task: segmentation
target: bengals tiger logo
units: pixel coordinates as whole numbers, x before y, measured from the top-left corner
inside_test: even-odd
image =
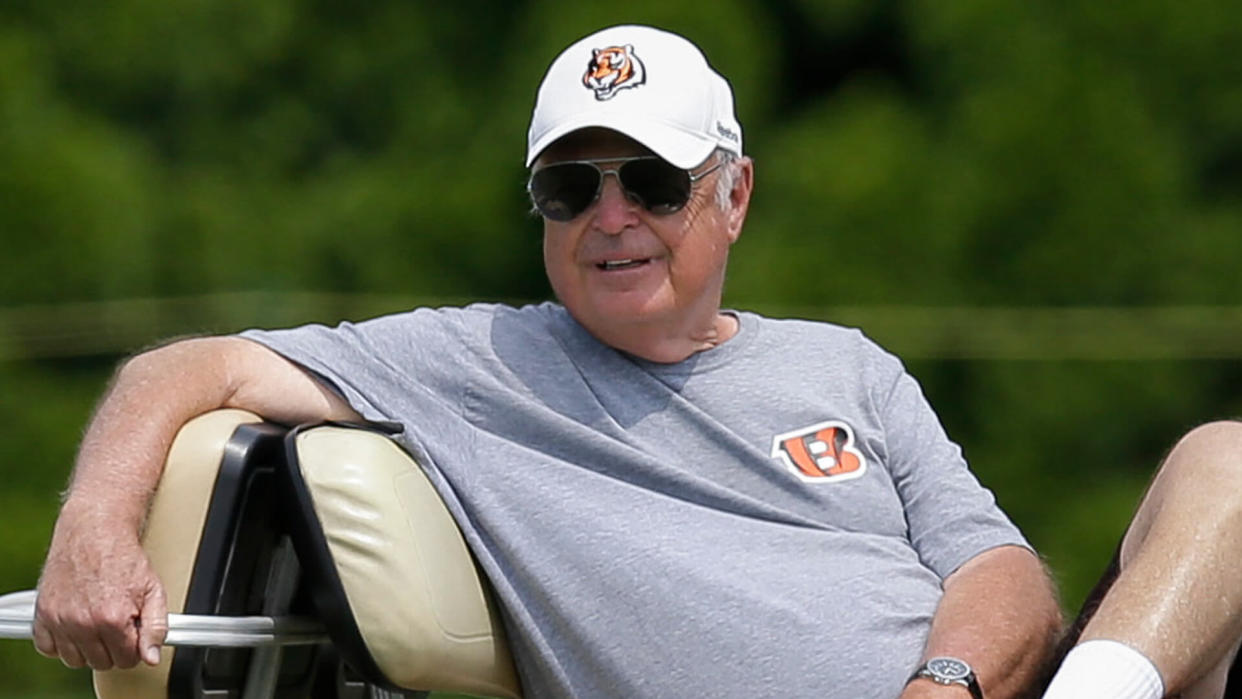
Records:
[[[645,68],[640,59],[635,55],[633,45],[613,46],[594,50],[583,78],[583,84],[594,92],[596,99],[602,101],[610,99],[621,89],[637,87],[645,82]]]
[[[795,475],[806,482],[823,483],[852,479],[864,475],[867,465],[866,458],[856,447],[852,428],[846,423],[838,421],[826,421],[773,437],[771,457],[780,459]]]

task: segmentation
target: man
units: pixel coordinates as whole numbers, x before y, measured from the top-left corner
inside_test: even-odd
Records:
[[[499,597],[525,691],[530,696],[655,696],[1003,697],[1024,695],[1037,684],[1061,621],[1051,585],[1037,557],[972,476],[901,363],[854,331],[819,323],[772,320],[720,307],[727,256],[742,230],[753,185],[753,163],[744,155],[730,88],[689,41],[657,29],[627,26],[605,30],[571,45],[553,62],[539,90],[529,136],[530,195],[545,222],[544,267],[560,304],[425,309],[331,329],[319,326],[176,342],[124,363],[85,436],[40,584],[35,629],[36,647],[72,666],[111,667],[156,662],[166,625],[163,592],[137,542],[144,513],[172,437],[187,419],[217,407],[242,407],[283,423],[360,418],[402,422],[404,444],[425,464]]]

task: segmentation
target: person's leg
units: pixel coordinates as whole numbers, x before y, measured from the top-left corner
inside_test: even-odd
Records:
[[[1196,428],[1181,439],[1160,468],[1123,540],[1120,552],[1120,573],[1083,629],[1077,643],[1106,639],[1120,642],[1146,656],[1159,672],[1167,695],[1181,694],[1185,699],[1221,698],[1226,677],[1242,636],[1242,422],[1216,422]]]

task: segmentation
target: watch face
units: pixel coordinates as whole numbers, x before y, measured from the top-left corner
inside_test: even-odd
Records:
[[[965,663],[955,658],[943,657],[937,657],[929,660],[926,665],[927,669],[939,678],[948,681],[965,680],[970,674],[971,670]]]

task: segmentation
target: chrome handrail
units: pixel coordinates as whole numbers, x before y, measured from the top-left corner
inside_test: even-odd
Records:
[[[243,647],[310,645],[328,642],[328,637],[320,622],[312,618],[292,615],[272,616],[223,616],[180,614],[168,614],[169,629],[164,644],[170,646]],[[0,639],[31,639],[35,603],[37,594],[35,590],[24,590],[0,596]]]

